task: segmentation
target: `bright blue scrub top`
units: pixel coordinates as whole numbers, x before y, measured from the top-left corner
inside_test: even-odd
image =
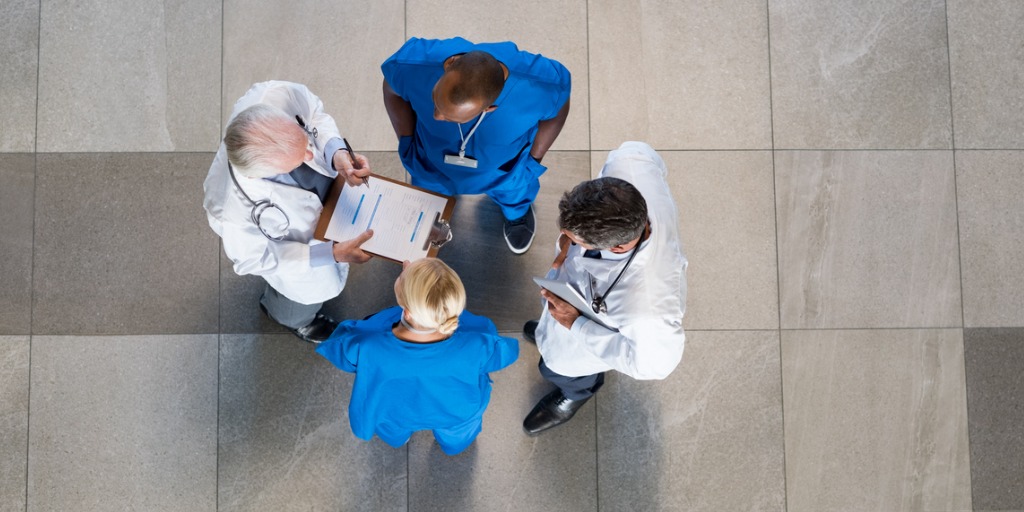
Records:
[[[419,430],[451,428],[482,417],[490,398],[491,384],[488,372],[499,370],[513,363],[518,357],[518,343],[517,339],[498,336],[495,325],[488,319],[465,311],[460,317],[458,329],[448,339],[432,343],[415,343],[400,340],[391,333],[392,326],[400,320],[402,309],[396,306],[382,311],[364,320],[351,320],[341,323],[332,336],[315,350],[342,370],[356,374],[349,407],[350,424],[354,434],[361,439],[370,440],[374,434],[377,425],[386,424],[395,429]]]

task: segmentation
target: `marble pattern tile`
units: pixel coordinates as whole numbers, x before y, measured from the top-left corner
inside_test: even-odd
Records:
[[[947,8],[955,148],[1000,149],[1024,149],[1024,96],[1018,93],[1024,88],[1024,34],[1019,28],[1024,25],[1024,3],[1014,0],[976,2],[961,0],[947,0]]]
[[[971,510],[971,487],[962,334],[960,329],[905,330],[782,331],[782,352],[787,508],[790,512],[830,510]]]
[[[76,510],[214,511],[216,507],[217,335],[182,336],[70,337],[33,336],[32,340],[28,510]]]
[[[964,329],[964,344],[966,371],[968,418],[971,446],[970,456],[974,507],[976,511],[1024,510],[1024,373],[1020,372],[1024,364],[1024,328],[1006,329]]]
[[[941,0],[875,0],[853,4],[842,0],[770,0],[768,5],[771,48],[771,71],[774,148],[787,149],[950,149],[952,145],[948,54],[946,44],[945,2]]]
[[[78,2],[42,0],[39,78],[38,149],[46,152],[208,151],[215,149],[220,133],[221,2],[216,0],[127,1],[89,0]]]
[[[35,150],[39,38],[40,0],[7,0],[0,5],[0,69],[4,70],[0,75],[0,105],[5,106],[0,112],[0,152],[29,152]]]
[[[572,86],[570,112],[564,128],[552,146],[553,150],[590,150],[590,112],[587,16],[588,2],[584,0],[553,2],[542,0],[524,0],[516,2],[482,2],[471,0],[406,0],[406,37],[443,38],[459,36],[473,42],[489,42],[512,41],[522,50],[554,59],[563,64],[572,74]]]
[[[588,3],[592,114],[591,133],[593,149],[613,149],[625,140],[644,140],[657,149],[771,149],[771,103],[769,81],[767,11],[765,2],[757,0],[731,0],[716,2],[657,0],[597,0]]]
[[[960,284],[954,180],[951,151],[864,152],[807,152],[785,151],[775,155],[781,314],[781,328],[940,327],[961,326]]]
[[[963,310],[965,327],[999,327],[1024,326],[1024,210],[1021,206],[1021,198],[1024,193],[1024,177],[1020,174],[1024,165],[1024,151],[956,151],[956,160],[961,259],[963,278]]]
[[[217,331],[217,237],[210,229],[201,206],[202,184],[212,153],[147,154],[42,154],[38,156],[35,238],[33,334],[186,334],[209,333]],[[76,172],[66,170],[72,164]]]
[[[221,341],[220,372],[219,473],[218,510],[225,511],[338,510],[371,512],[407,509],[406,449],[394,449],[377,439],[366,442],[355,437],[348,426],[347,407],[354,377],[340,371],[313,351],[312,347],[288,335],[223,335]]]
[[[613,373],[598,396],[598,456],[600,501],[602,510],[682,510],[693,511],[756,510],[783,510],[785,503],[782,401],[779,337],[776,331],[711,332],[691,330],[681,366],[665,381],[638,381]]]
[[[521,340],[519,360],[513,365],[490,376],[494,381],[492,399],[484,418],[483,430],[473,445],[457,456],[449,457],[442,452],[429,432],[416,432],[409,444],[409,480],[410,510],[452,511],[461,510],[597,510],[597,462],[595,450],[595,405],[585,404],[571,421],[536,437],[526,437],[521,423],[537,401],[554,388],[541,377],[537,368],[539,354],[534,345]],[[506,336],[519,336],[519,331],[501,333]]]
[[[28,336],[0,336],[0,511],[24,511],[26,507],[26,482],[29,398],[29,367],[30,341]]]
[[[322,2],[303,0],[295,2],[263,2],[256,5],[238,0],[226,0],[224,4],[224,32],[223,93],[220,118],[226,120],[236,102],[253,83],[274,79],[303,83],[323,101],[326,112],[334,117],[341,132],[358,152],[397,149],[397,140],[383,105],[381,63],[404,43],[404,2],[400,0],[365,0],[350,2],[326,9]]]
[[[30,334],[31,320],[34,198],[35,188],[35,156],[30,154],[0,154],[0,200],[4,219],[0,226],[0,310],[0,334]]]

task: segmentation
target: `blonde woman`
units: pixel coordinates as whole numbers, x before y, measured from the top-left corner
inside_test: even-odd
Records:
[[[354,434],[361,439],[370,440],[374,434],[396,449],[406,443],[415,430],[431,430],[442,450],[449,455],[457,455],[472,443],[481,430],[483,414],[490,400],[491,382],[487,372],[497,371],[513,363],[518,357],[517,339],[499,336],[495,326],[489,319],[464,311],[466,299],[465,289],[458,275],[442,261],[428,258],[406,263],[394,286],[398,306],[387,309],[365,319],[345,321],[316,351],[341,369],[356,375],[349,407],[350,424]]]

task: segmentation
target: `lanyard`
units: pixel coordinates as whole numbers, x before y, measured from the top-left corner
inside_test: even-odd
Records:
[[[459,157],[462,158],[465,156],[465,152],[468,142],[475,132],[484,118],[486,111],[482,111],[476,123],[470,131],[468,136],[463,136],[463,133],[461,129],[461,123],[457,123],[460,135],[462,141],[459,153]]]

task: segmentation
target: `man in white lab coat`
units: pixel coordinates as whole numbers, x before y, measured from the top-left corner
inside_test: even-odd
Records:
[[[542,357],[539,365],[541,374],[557,388],[542,399],[524,419],[524,430],[532,436],[568,421],[603,384],[605,371],[615,370],[636,379],[665,379],[681,361],[685,338],[682,323],[685,307],[685,271],[687,264],[679,237],[676,208],[667,182],[667,170],[661,157],[646,143],[628,141],[610,153],[598,179],[582,183],[564,195],[559,204],[559,249],[548,278],[566,282],[579,292],[594,319],[587,318],[575,307],[547,289],[540,292],[547,302],[539,321],[529,321],[524,327],[525,338],[536,342]]]
[[[280,80],[254,84],[235,104],[226,132],[204,184],[204,205],[211,228],[222,238],[225,251],[238,275],[260,275],[267,283],[259,305],[266,314],[305,341],[319,343],[333,332],[338,323],[320,312],[323,302],[337,296],[344,287],[350,262],[363,263],[371,257],[359,247],[373,235],[370,230],[348,242],[323,243],[312,238],[330,183],[340,174],[351,186],[358,186],[370,172],[369,163],[364,156],[349,152],[334,120],[324,112],[322,101],[303,85]]]

